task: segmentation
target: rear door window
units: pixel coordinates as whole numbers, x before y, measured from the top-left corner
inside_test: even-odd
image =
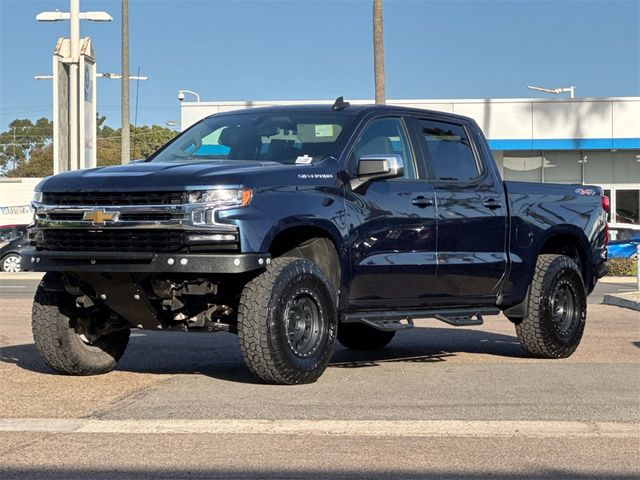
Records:
[[[446,122],[423,119],[419,119],[417,123],[419,128],[419,137],[422,145],[428,172],[435,180],[446,181],[468,182],[475,179],[480,175],[481,171],[466,131],[462,125]]]

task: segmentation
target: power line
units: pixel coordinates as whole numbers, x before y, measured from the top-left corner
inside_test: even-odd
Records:
[[[32,143],[0,143],[0,147],[11,146],[34,146],[34,144]],[[36,144],[35,146],[47,146],[51,144],[49,143],[44,143],[40,144]]]
[[[16,143],[11,142],[9,143],[0,143],[0,146],[9,146],[13,145],[20,146],[33,146],[34,144],[38,145],[40,143],[44,144],[45,146],[50,144],[50,142],[46,142]],[[176,132],[171,131],[168,129],[164,129],[162,130],[158,130],[146,132],[136,133],[130,135],[135,138],[155,134],[165,130],[175,133]],[[115,140],[122,139],[120,134],[115,136],[103,137],[98,137],[96,141]],[[53,138],[50,136],[44,136],[43,138]]]

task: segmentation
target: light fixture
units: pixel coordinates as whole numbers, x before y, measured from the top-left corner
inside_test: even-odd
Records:
[[[571,99],[575,98],[575,86],[564,87],[550,88],[552,89],[541,87],[528,85],[527,88],[531,90],[540,91],[545,93],[558,94],[566,92],[570,94]]]
[[[199,94],[193,91],[184,89],[179,89],[177,97],[180,102],[182,102],[185,98],[185,93],[187,93],[195,96],[196,98],[196,102],[200,103],[200,98]]]
[[[54,22],[66,20],[70,20],[71,17],[70,12],[52,11],[48,12],[42,12],[36,15],[36,20],[42,22]],[[92,11],[88,12],[80,12],[78,18],[81,20],[86,20],[100,22],[112,21],[114,19],[108,13],[100,11]]]

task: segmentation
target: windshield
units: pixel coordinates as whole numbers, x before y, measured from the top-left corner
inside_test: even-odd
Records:
[[[313,113],[303,112],[275,112],[271,111],[232,115],[218,115],[207,118],[191,127],[151,158],[155,162],[175,162],[233,160],[247,160],[270,161],[286,164],[301,163],[309,163],[314,160],[336,155],[336,145],[342,134],[353,120],[354,115],[342,112]]]
[[[11,241],[24,235],[26,231],[25,227],[12,226],[10,227],[0,227],[0,242]]]

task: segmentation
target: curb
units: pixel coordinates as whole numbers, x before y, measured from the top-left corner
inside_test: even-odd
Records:
[[[630,309],[640,311],[640,292],[628,292],[630,293],[616,294],[606,294],[603,300],[603,304],[611,305]]]
[[[14,273],[4,272],[0,272],[0,280],[39,280],[43,277],[44,273],[42,272],[22,272]]]
[[[633,284],[637,282],[636,275],[632,276],[606,276],[599,279],[598,282],[604,283],[623,284]]]

